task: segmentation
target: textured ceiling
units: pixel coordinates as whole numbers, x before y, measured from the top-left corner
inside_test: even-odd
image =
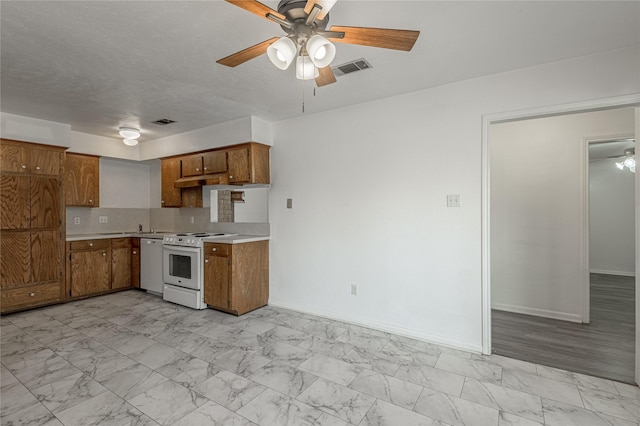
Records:
[[[115,138],[120,125],[140,126],[144,141],[252,115],[272,122],[301,115],[303,98],[307,114],[413,91],[456,81],[638,44],[640,40],[640,2],[599,1],[496,1],[338,1],[330,13],[330,24],[421,30],[421,34],[412,53],[340,44],[333,65],[364,57],[374,68],[338,78],[337,83],[315,90],[313,82],[296,81],[293,70],[279,71],[264,55],[232,69],[217,64],[215,60],[274,36],[285,35],[279,26],[223,1],[1,1],[0,10],[1,109],[5,112],[72,124],[72,130]],[[178,121],[164,128],[149,123],[162,117]],[[264,1],[269,6],[277,9],[277,1]]]

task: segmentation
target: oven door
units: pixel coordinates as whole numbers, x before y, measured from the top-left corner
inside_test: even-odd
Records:
[[[163,245],[163,277],[164,283],[197,290],[201,290],[202,276],[202,248],[183,247]]]

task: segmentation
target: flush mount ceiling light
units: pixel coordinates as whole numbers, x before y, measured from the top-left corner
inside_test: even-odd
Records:
[[[125,127],[119,127],[119,134],[123,139],[123,144],[130,146],[134,146],[138,144],[138,140],[137,140],[140,136],[140,130],[135,128]]]
[[[125,139],[136,139],[140,137],[140,132],[138,129],[126,127],[120,127],[119,132],[120,136],[124,138]]]
[[[336,54],[336,49],[332,42],[361,45],[407,51],[412,49],[419,35],[419,31],[362,27],[332,26],[327,30],[329,17],[328,13],[337,0],[280,0],[277,11],[255,0],[226,0],[226,1],[268,20],[278,23],[287,34],[284,38],[274,37],[221,59],[217,63],[231,67],[235,67],[266,52],[273,65],[283,70],[288,68],[296,58],[296,76],[300,79],[315,79],[318,87],[333,83],[337,80],[330,66]],[[297,56],[297,52],[304,52]]]

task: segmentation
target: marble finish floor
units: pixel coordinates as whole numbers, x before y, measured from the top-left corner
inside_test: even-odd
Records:
[[[640,426],[640,392],[638,387],[498,356],[483,356],[292,311],[267,306],[239,318],[211,310],[197,311],[167,303],[155,296],[133,290],[1,317],[0,425],[176,425],[273,426],[280,425],[443,426],[535,426]]]

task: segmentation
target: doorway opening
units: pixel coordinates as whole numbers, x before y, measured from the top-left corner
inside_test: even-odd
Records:
[[[539,364],[630,383],[635,383],[636,346],[635,241],[635,174],[629,170],[620,170],[616,163],[630,156],[619,150],[624,144],[632,145],[635,132],[636,110],[633,106],[488,122],[488,201],[490,214],[487,220],[490,288],[489,296],[490,352]],[[610,138],[609,135],[628,135],[624,138]],[[588,191],[590,181],[596,188]],[[627,175],[611,175],[613,171]]]

